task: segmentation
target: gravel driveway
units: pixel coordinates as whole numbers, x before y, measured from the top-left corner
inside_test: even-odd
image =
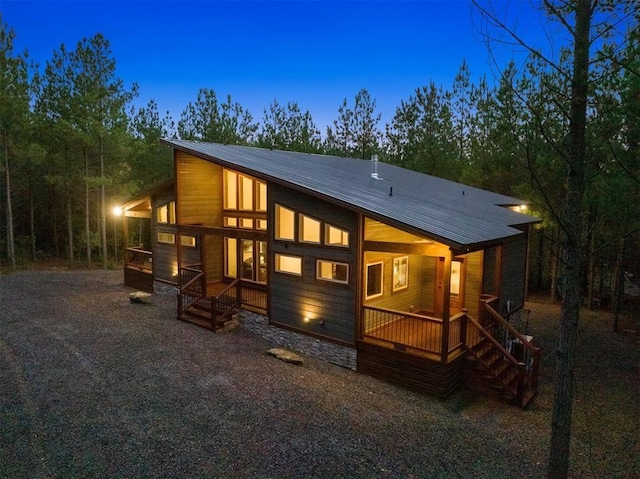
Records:
[[[271,344],[242,328],[221,335],[175,320],[175,297],[171,294],[155,294],[151,305],[130,304],[121,271],[26,271],[0,277],[0,403],[1,413],[0,476],[8,478],[85,477],[365,478],[512,478],[544,476],[549,432],[551,395],[548,380],[543,380],[541,394],[527,411],[459,393],[445,402],[418,395],[337,366],[307,357],[302,367],[285,363],[265,354]],[[618,465],[609,477],[633,477],[638,463],[633,457]],[[577,444],[574,472],[592,471],[591,458],[581,460],[583,445]],[[630,442],[632,454],[639,442]]]

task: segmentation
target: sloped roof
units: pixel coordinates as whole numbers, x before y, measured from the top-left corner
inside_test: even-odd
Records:
[[[471,249],[480,245],[522,234],[515,226],[538,222],[537,218],[512,211],[504,206],[522,205],[525,201],[383,163],[378,164],[378,179],[371,178],[371,161],[332,156],[182,140],[163,139],[164,143],[177,149],[214,162],[243,171],[259,178],[281,184],[322,197],[326,200],[343,204],[372,217],[432,238],[459,250]]]

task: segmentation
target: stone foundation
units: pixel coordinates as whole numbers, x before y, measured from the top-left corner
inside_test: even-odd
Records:
[[[246,329],[255,333],[267,340],[279,346],[289,348],[303,354],[313,357],[347,368],[355,370],[357,354],[355,349],[324,341],[298,333],[269,325],[268,318],[262,315],[247,311],[241,310],[240,315],[242,323]]]

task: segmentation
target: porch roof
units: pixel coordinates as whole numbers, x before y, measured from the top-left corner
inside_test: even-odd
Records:
[[[370,161],[350,158],[183,140],[162,139],[165,144],[198,157],[241,171],[261,179],[288,186],[343,205],[374,218],[436,240],[458,250],[471,249],[478,246],[522,234],[515,226],[539,222],[537,218],[513,211],[504,206],[526,205],[525,201],[380,162],[378,166],[378,179],[371,176],[372,167]]]

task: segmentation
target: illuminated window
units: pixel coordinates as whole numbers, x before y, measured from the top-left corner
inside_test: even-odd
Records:
[[[229,170],[224,170],[224,208],[233,210],[237,209],[237,173]]]
[[[277,254],[275,256],[275,271],[290,274],[298,275],[302,276],[302,257]]]
[[[254,206],[253,201],[254,187],[253,180],[248,177],[240,175],[240,209],[249,211],[253,210]]]
[[[286,240],[295,241],[295,212],[279,205],[275,205],[275,238],[281,240]]]
[[[175,224],[176,220],[175,219],[175,202],[173,201],[158,207],[157,212],[157,222],[161,224]]]
[[[300,233],[299,237],[301,242],[317,243],[318,245],[320,242],[320,230],[321,222],[302,214],[300,214],[300,219],[299,223]]]
[[[236,227],[238,226],[238,222],[237,218],[233,217],[225,217],[224,220],[224,226],[227,227]]]
[[[249,218],[240,218],[240,227],[242,228],[253,229],[254,223],[253,224],[253,219]]]
[[[460,295],[461,277],[461,271],[462,263],[459,261],[451,261],[451,270],[450,293],[452,295]]]
[[[256,229],[261,230],[267,230],[267,221],[268,220],[258,219],[256,221]]]
[[[348,264],[332,262],[331,261],[317,260],[316,265],[316,275],[317,279],[347,284],[348,282]]]
[[[256,181],[258,190],[257,195],[256,202],[256,206],[255,210],[258,211],[263,211],[261,212],[267,211],[267,187],[265,182]]]
[[[183,246],[192,247],[196,247],[196,240],[195,236],[185,235],[181,235],[181,245]]]
[[[325,228],[325,244],[332,246],[342,246],[349,247],[349,232],[326,223]]]
[[[157,240],[159,243],[170,244],[175,244],[175,234],[169,233],[164,233],[158,232],[157,235]]]
[[[383,292],[383,262],[377,262],[375,263],[367,264],[366,271],[366,295],[365,299],[371,299],[377,297],[382,296]]]
[[[237,240],[234,238],[224,238],[225,250],[225,276],[233,278],[237,278]]]

